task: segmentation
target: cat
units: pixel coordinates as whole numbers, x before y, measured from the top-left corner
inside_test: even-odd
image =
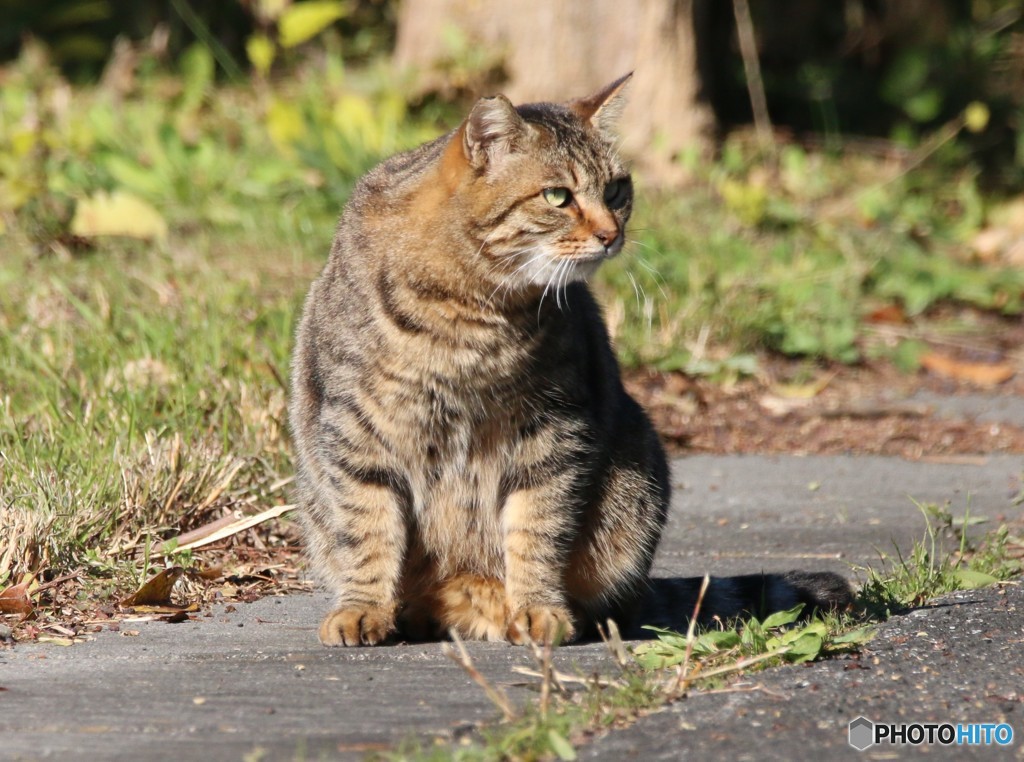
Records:
[[[373,645],[393,636],[428,638],[452,629],[463,637],[523,643],[571,639],[595,621],[665,622],[668,610],[691,612],[696,582],[649,580],[649,571],[666,517],[670,490],[667,460],[651,422],[624,389],[600,310],[586,283],[601,262],[620,253],[633,204],[632,178],[615,150],[614,127],[629,74],[593,95],[563,104],[541,103],[515,107],[502,95],[480,99],[456,131],[382,162],[357,184],[339,222],[328,262],[307,296],[293,355],[290,414],[297,464],[297,491],[311,563],[337,597],[319,628],[323,645]],[[791,606],[798,598],[818,606],[843,605],[850,589],[840,576],[795,574],[717,580],[705,601],[705,616]]]

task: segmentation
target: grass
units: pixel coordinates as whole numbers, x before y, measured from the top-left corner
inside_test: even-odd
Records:
[[[433,104],[411,112],[381,66],[349,71],[339,58],[318,59],[293,77],[228,88],[212,80],[213,63],[194,60],[176,72],[141,52],[133,89],[71,87],[50,67],[42,50],[28,44],[21,59],[3,68],[0,98],[0,236],[0,584],[76,573],[109,581],[110,590],[130,588],[145,574],[144,550],[232,511],[248,513],[285,500],[291,457],[285,429],[285,393],[292,328],[304,293],[327,253],[337,212],[357,177],[383,156],[433,136],[457,121],[459,108]],[[913,325],[937,304],[955,303],[1008,314],[1020,314],[1024,271],[971,260],[965,243],[986,221],[976,175],[963,155],[932,150],[893,161],[783,147],[777,160],[763,162],[736,139],[715,163],[692,162],[694,185],[670,196],[641,188],[630,253],[608,264],[597,282],[623,362],[707,373],[750,374],[763,350],[833,362],[853,362],[880,350],[866,316],[881,305],[895,307]],[[101,224],[81,213],[111,203]],[[128,225],[142,241],[97,232],[125,232]]]
[[[200,240],[201,253],[186,247],[164,251],[136,244],[107,245],[89,255],[66,260],[23,253],[0,270],[0,365],[4,382],[0,410],[0,493],[5,517],[0,526],[0,546],[16,552],[1,554],[0,578],[45,570],[62,574],[80,566],[97,573],[131,569],[140,546],[180,533],[227,512],[281,501],[285,494],[272,486],[290,476],[290,456],[285,434],[285,388],[291,332],[301,292],[316,269],[316,263],[283,242],[269,249],[255,249],[241,241],[219,239],[215,245]]]

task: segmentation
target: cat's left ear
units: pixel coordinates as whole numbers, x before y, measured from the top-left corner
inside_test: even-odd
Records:
[[[465,157],[472,166],[482,169],[487,165],[514,151],[529,131],[529,127],[515,109],[511,102],[502,94],[490,97],[481,98],[474,106],[462,127],[462,140]]]
[[[601,133],[609,138],[613,135],[619,118],[625,105],[624,91],[633,75],[632,71],[588,97],[572,101],[568,105],[580,118],[589,123]]]

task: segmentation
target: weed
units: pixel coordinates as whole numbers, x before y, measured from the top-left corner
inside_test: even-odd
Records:
[[[926,519],[926,532],[905,557],[896,547],[893,558],[879,552],[882,569],[870,568],[865,570],[867,577],[858,597],[858,603],[870,616],[883,617],[917,606],[946,592],[986,586],[1020,575],[1024,568],[1020,556],[1022,540],[1011,535],[1008,527],[1002,526],[977,540],[971,540],[969,528],[985,522],[984,518],[971,516],[966,510],[962,519],[956,521],[948,507],[931,504],[916,504]]]

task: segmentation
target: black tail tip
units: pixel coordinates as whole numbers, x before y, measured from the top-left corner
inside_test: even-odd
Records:
[[[809,614],[815,610],[823,612],[836,612],[848,610],[853,606],[855,598],[853,589],[849,581],[840,574],[832,572],[791,571],[781,575],[791,587],[798,601],[805,604],[805,613]]]

